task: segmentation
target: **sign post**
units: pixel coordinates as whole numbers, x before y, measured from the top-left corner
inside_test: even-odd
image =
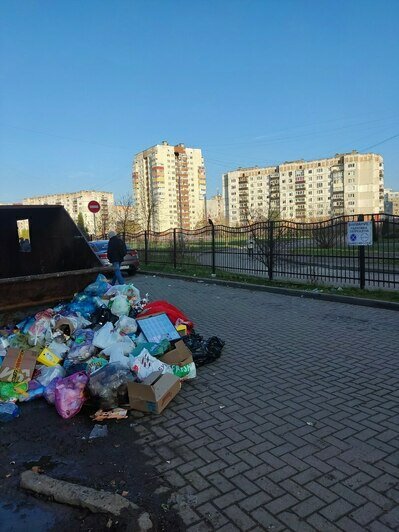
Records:
[[[354,222],[347,222],[347,244],[350,246],[358,246],[359,277],[360,285],[361,290],[365,288],[366,275],[365,274],[365,246],[369,246],[373,244],[373,221],[364,221],[364,216],[359,214],[358,221]]]
[[[98,213],[99,212],[101,207],[99,202],[93,200],[88,203],[88,210],[93,213],[94,229],[94,235],[96,235],[96,213]]]

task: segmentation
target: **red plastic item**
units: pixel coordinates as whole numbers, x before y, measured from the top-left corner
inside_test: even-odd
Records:
[[[148,303],[142,312],[137,317],[142,317],[149,316],[160,313],[166,313],[171,322],[175,325],[178,320],[187,326],[187,331],[189,335],[194,327],[194,324],[180,309],[164,300],[159,300]]]

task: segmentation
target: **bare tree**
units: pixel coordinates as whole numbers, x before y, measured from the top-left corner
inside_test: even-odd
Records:
[[[140,227],[135,218],[135,207],[132,196],[128,194],[123,194],[120,198],[115,208],[115,223],[117,232],[121,234],[124,240],[126,239],[126,234],[131,233],[138,231]]]
[[[253,258],[264,265],[269,275],[273,267],[272,261],[274,255],[279,252],[280,248],[284,246],[289,235],[290,231],[290,223],[281,223],[280,212],[278,209],[274,209],[269,206],[267,213],[262,209],[251,209],[246,206],[244,208],[244,215],[247,221],[248,225],[246,229],[248,233],[248,245],[253,245]]]
[[[152,194],[146,206],[145,215],[145,226],[148,233],[151,229],[155,230],[156,226],[155,224],[158,212],[158,206],[159,204],[157,198],[153,195]]]
[[[139,183],[139,190],[136,190],[136,200],[137,218],[142,228],[148,232],[157,229],[156,224],[159,207],[159,201],[156,193],[151,186],[151,183],[146,184],[144,180]]]
[[[341,246],[345,240],[345,231],[346,229],[345,224],[342,219],[338,218],[322,222],[322,221],[313,224],[312,235],[314,241],[320,249],[329,249],[337,246]]]

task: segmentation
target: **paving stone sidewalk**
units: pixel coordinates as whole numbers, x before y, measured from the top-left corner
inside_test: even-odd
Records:
[[[180,394],[161,416],[141,418],[136,428],[150,461],[158,469],[160,482],[170,483],[175,490],[169,504],[178,510],[188,530],[235,530],[356,531],[365,530],[382,532],[399,529],[399,351],[399,316],[396,312],[211,285],[140,275],[133,280],[139,288],[150,293],[152,299],[166,299],[180,307],[190,316],[203,336],[219,335],[227,342],[222,358],[216,363],[199,369],[197,380],[185,383]]]

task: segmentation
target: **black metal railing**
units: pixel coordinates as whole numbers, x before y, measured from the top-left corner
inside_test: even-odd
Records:
[[[339,216],[322,222],[300,223],[282,220],[271,220],[238,227],[211,224],[196,230],[172,229],[162,232],[145,231],[126,235],[127,242],[139,252],[140,262],[161,269],[166,267],[185,269],[191,273],[211,273],[216,275],[221,272],[265,278],[271,280],[288,280],[322,284],[347,285],[369,287],[399,288],[399,217],[385,214]],[[354,246],[347,243],[347,223],[362,220],[372,222],[373,244],[366,246]]]

